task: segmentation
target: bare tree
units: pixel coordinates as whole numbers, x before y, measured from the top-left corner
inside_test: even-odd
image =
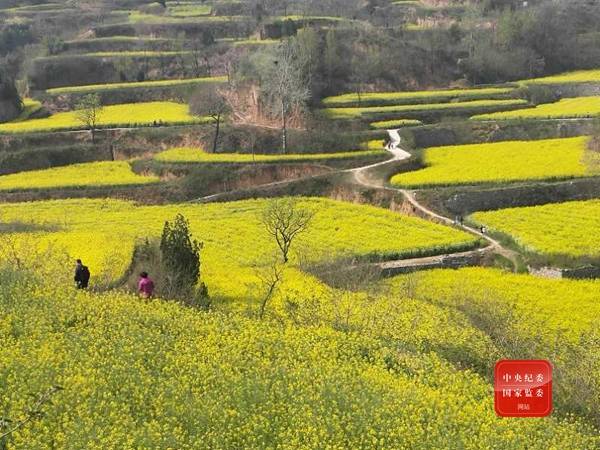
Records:
[[[220,134],[220,128],[222,121],[231,110],[231,108],[225,97],[215,85],[211,84],[206,87],[198,89],[192,96],[190,100],[190,110],[193,114],[201,116],[207,116],[211,118],[214,129],[214,135],[212,147],[212,153],[216,153]]]
[[[261,320],[264,316],[268,302],[272,299],[283,279],[284,265],[275,259],[268,264],[269,265],[262,268],[257,268],[256,273],[260,283],[263,293],[260,304],[259,313],[259,317]]]
[[[298,235],[306,231],[309,227],[314,216],[314,212],[305,208],[298,206],[297,201],[291,198],[283,198],[270,201],[264,210],[262,216],[262,222],[268,233],[274,238],[281,253],[284,264],[288,262],[290,249],[293,242]]]
[[[310,96],[306,71],[298,54],[298,48],[292,40],[283,41],[277,51],[273,66],[269,72],[262,87],[269,100],[272,114],[281,119],[282,147],[283,153],[287,153],[288,144],[287,133],[288,118],[292,112],[303,109]]]
[[[76,119],[80,122],[91,132],[92,142],[95,143],[95,134],[102,111],[102,107],[99,95],[95,93],[93,94],[89,94],[83,97],[76,106]]]

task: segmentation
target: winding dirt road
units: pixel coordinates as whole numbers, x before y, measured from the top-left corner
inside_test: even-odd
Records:
[[[491,252],[499,254],[511,261],[516,270],[518,263],[517,253],[504,247],[501,243],[478,229],[461,223],[456,223],[453,219],[439,214],[423,205],[417,200],[413,191],[393,187],[386,185],[385,181],[369,175],[373,170],[404,160],[412,158],[411,154],[400,147],[401,139],[397,129],[387,130],[391,140],[385,148],[393,157],[384,161],[355,168],[333,171],[326,175],[346,173],[352,174],[356,183],[367,188],[387,190],[400,193],[411,205],[415,211],[419,211],[421,215],[435,222],[459,228],[485,241],[489,244],[485,247],[466,252],[449,253],[441,255],[405,260],[389,261],[379,264],[382,269],[387,270],[401,269],[409,266],[414,267],[426,267],[433,263],[442,263],[450,257],[464,258],[481,255],[487,252]],[[276,186],[281,186],[304,180],[313,179],[316,175],[289,180],[284,180],[255,186],[250,189],[218,193],[196,199],[191,202],[201,203],[212,202],[231,195]]]

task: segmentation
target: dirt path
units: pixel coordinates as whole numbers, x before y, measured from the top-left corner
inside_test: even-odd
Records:
[[[499,254],[511,261],[515,269],[518,267],[517,253],[505,247],[498,241],[477,229],[464,224],[457,223],[452,219],[439,214],[423,205],[417,200],[413,191],[393,187],[386,185],[385,180],[378,179],[374,180],[367,174],[374,169],[392,164],[399,161],[410,159],[412,155],[400,147],[401,138],[397,130],[387,130],[391,141],[385,148],[393,157],[384,161],[350,169],[345,169],[332,171],[328,175],[346,173],[352,174],[356,183],[364,187],[399,192],[411,204],[415,211],[419,211],[421,215],[435,222],[456,227],[485,241],[489,244],[485,247],[466,252],[451,253],[429,257],[384,262],[379,264],[383,270],[412,267],[417,268],[421,267],[425,268],[437,264],[442,265],[446,259],[455,257],[466,258],[490,252]],[[216,201],[227,196],[275,186],[282,186],[300,181],[314,179],[316,175],[294,179],[278,181],[254,186],[252,188],[218,193],[192,200],[192,202],[201,203]]]
[[[385,148],[394,156],[390,159],[383,162],[350,170],[354,175],[356,182],[366,187],[382,189],[401,193],[414,209],[419,211],[423,215],[436,222],[451,226],[455,226],[488,242],[489,249],[503,256],[511,261],[515,269],[518,267],[517,253],[504,247],[501,243],[480,230],[461,223],[457,223],[452,219],[437,213],[423,205],[416,198],[414,192],[404,189],[391,187],[386,185],[384,180],[379,180],[373,183],[366,173],[374,167],[385,165],[412,157],[410,153],[400,148],[401,140],[397,130],[388,130],[391,141],[389,146]]]

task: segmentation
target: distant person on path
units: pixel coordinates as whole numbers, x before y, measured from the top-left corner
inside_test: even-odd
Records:
[[[83,265],[81,259],[77,259],[74,280],[78,289],[87,289],[88,287],[90,276],[90,272],[87,266]]]
[[[485,226],[481,226],[480,228],[481,234],[484,234],[485,235],[487,231],[486,227]]]
[[[154,287],[154,283],[149,277],[148,272],[141,272],[138,284],[138,291],[141,297],[146,298],[151,298],[153,295]]]

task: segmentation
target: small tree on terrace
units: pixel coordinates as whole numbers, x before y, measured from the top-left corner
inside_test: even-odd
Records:
[[[281,253],[284,264],[288,262],[291,246],[297,236],[308,229],[314,217],[314,212],[299,206],[295,199],[288,198],[271,200],[264,210],[262,216],[262,222],[265,227],[268,234],[274,238]]]
[[[186,294],[192,291],[198,280],[200,275],[200,254],[203,244],[193,238],[189,229],[189,223],[182,214],[178,214],[173,222],[165,222],[161,239],[160,246],[162,262],[166,276],[167,290],[171,295]]]
[[[216,153],[220,134],[220,128],[222,121],[231,110],[230,106],[223,94],[219,91],[217,87],[213,85],[197,90],[190,99],[190,111],[194,114],[200,116],[206,116],[210,117],[214,128],[214,134],[212,148],[212,153]]]
[[[81,123],[91,132],[92,142],[95,143],[95,134],[102,111],[102,107],[99,95],[95,93],[93,94],[89,94],[83,97],[76,105],[76,118]]]

